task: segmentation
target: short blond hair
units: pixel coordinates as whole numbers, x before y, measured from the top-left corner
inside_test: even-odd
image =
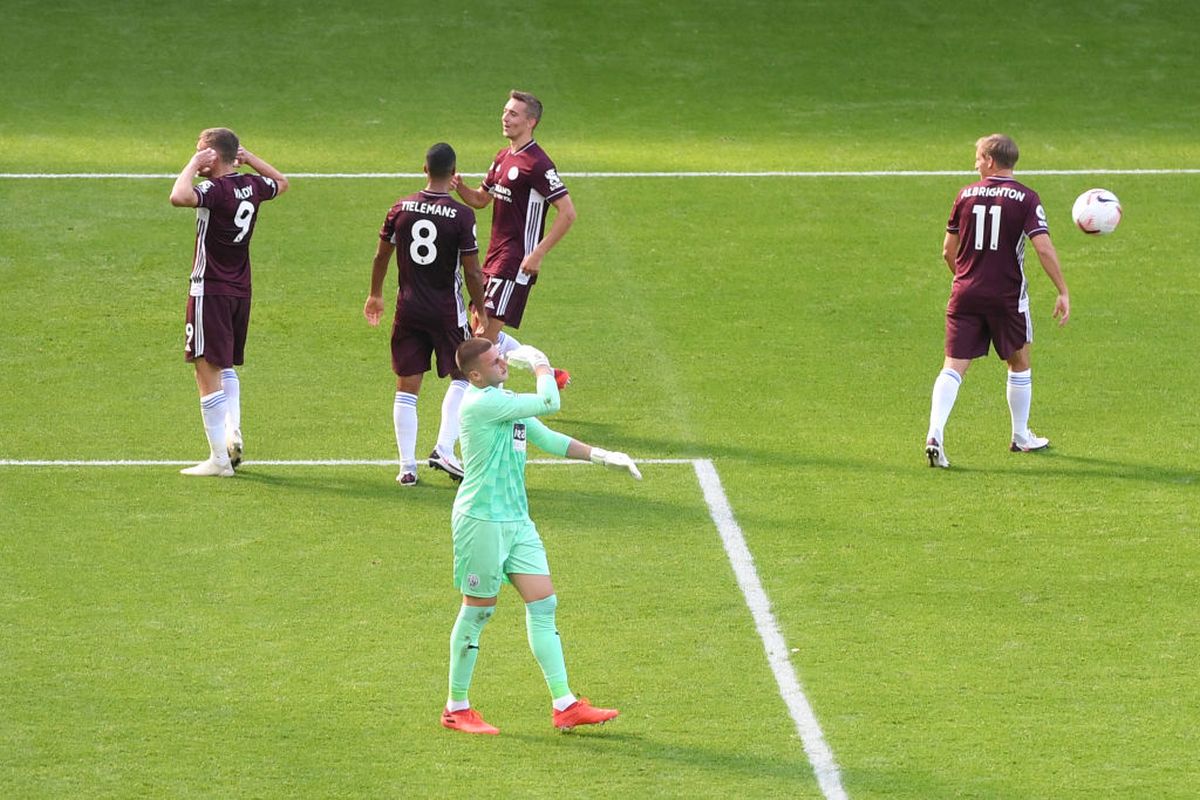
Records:
[[[1019,150],[1014,140],[1005,134],[995,133],[978,139],[976,143],[977,150],[984,155],[993,159],[997,165],[1003,168],[1010,169],[1014,167],[1019,157]]]
[[[230,163],[236,161],[240,144],[237,135],[230,129],[221,127],[205,129],[200,135],[200,141],[217,152],[223,161]]]

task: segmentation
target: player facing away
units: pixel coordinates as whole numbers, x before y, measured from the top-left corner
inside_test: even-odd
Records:
[[[1025,240],[1031,242],[1044,270],[1058,291],[1053,313],[1062,327],[1071,315],[1068,290],[1048,229],[1046,215],[1037,192],[1015,180],[1012,170],[1020,154],[1014,140],[1002,134],[993,134],[977,140],[975,166],[982,179],[958,191],[946,228],[942,255],[954,277],[946,315],[945,360],[933,386],[930,419],[925,450],[930,467],[950,467],[945,451],[944,427],[954,405],[960,385],[972,360],[987,355],[990,342],[999,357],[1008,362],[1007,397],[1012,423],[1011,451],[1019,453],[1047,448],[1050,440],[1035,435],[1028,426],[1032,394],[1030,355],[1033,332],[1024,268]]]
[[[400,463],[397,480],[403,487],[417,484],[416,440],[418,427],[417,400],[424,372],[429,372],[432,355],[436,354],[438,376],[452,378],[442,403],[441,424],[436,444],[428,459],[429,466],[446,472],[455,480],[462,479],[463,469],[453,454],[459,430],[459,408],[467,383],[454,361],[456,347],[471,336],[461,290],[464,277],[472,302],[483,307],[484,283],[478,260],[474,211],[449,197],[449,185],[456,168],[456,153],[448,143],[437,143],[427,150],[424,167],[428,180],[425,189],[397,201],[388,212],[380,231],[373,263],[370,291],[362,312],[371,326],[378,326],[383,310],[382,290],[392,252],[396,253],[399,281],[391,339],[392,366],[397,378],[393,418]]]
[[[485,208],[494,201],[490,241],[483,268],[486,281],[486,309],[490,319],[481,334],[496,343],[502,355],[521,344],[502,329],[519,329],[530,293],[539,276],[543,259],[568,231],[577,217],[573,203],[554,163],[534,139],[533,132],[542,117],[542,103],[532,94],[512,90],[502,112],[502,132],[511,144],[498,152],[480,187],[472,190],[456,176],[452,185],[466,203],[477,209]],[[570,382],[570,374],[564,370],[554,370],[560,390]],[[547,205],[554,206],[555,216],[549,232],[545,233]]]
[[[196,208],[196,238],[186,316],[185,359],[194,365],[205,432],[211,450],[208,459],[181,471],[184,475],[230,477],[242,459],[244,445],[241,432],[240,379],[234,367],[242,365],[251,309],[251,268],[249,248],[261,205],[288,190],[288,179],[274,167],[241,146],[235,132],[225,128],[209,128],[200,134],[195,153],[176,178],[169,197],[172,206]],[[236,168],[245,163],[259,174],[237,173]],[[193,178],[198,175],[206,179],[193,187]]]
[[[503,581],[511,583],[525,602],[528,643],[549,687],[553,705],[552,724],[559,729],[605,722],[619,715],[617,710],[594,707],[571,692],[555,617],[557,602],[543,543],[529,515],[524,474],[528,442],[548,452],[625,471],[640,481],[641,473],[629,455],[589,446],[548,428],[538,417],[556,412],[561,404],[558,386],[546,355],[528,346],[520,346],[501,356],[498,347],[485,338],[474,338],[458,347],[457,363],[470,382],[461,410],[461,441],[465,476],[459,488],[452,514],[455,585],[464,597],[450,640],[449,696],[440,721],[445,727],[470,733],[495,734],[500,731],[484,721],[468,700],[468,691],[479,650],[481,630],[492,616]],[[510,365],[530,369],[537,377],[537,393],[515,394],[502,388]]]

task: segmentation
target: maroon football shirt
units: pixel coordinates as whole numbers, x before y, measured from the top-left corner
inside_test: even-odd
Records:
[[[945,230],[959,236],[949,309],[968,312],[984,312],[1007,309],[1021,311],[1028,310],[1027,285],[1023,268],[1026,238],[1048,233],[1046,214],[1036,192],[1012,178],[994,176],[973,183],[959,190]]]
[[[461,327],[468,324],[462,294],[461,255],[477,252],[475,210],[450,198],[448,194],[423,190],[398,200],[389,211],[380,230],[380,238],[391,242],[396,248],[400,287],[397,299],[397,314],[408,320],[421,320]]]
[[[201,182],[193,188],[198,201],[196,241],[190,292],[191,296],[223,295],[247,298],[251,296],[251,271],[249,247],[256,223],[260,204],[275,198],[278,192],[277,185],[272,179],[253,174],[233,174]]]
[[[483,182],[483,188],[493,196],[493,214],[489,246],[483,269],[486,275],[512,280],[517,278],[520,265],[528,253],[543,239],[547,204],[569,193],[558,175],[555,165],[535,141],[531,141],[514,154],[507,147],[499,151]]]

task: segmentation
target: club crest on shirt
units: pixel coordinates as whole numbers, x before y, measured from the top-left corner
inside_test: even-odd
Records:
[[[526,452],[526,427],[524,423],[515,423],[513,427],[513,447],[515,452]]]
[[[507,173],[507,178],[511,181],[516,180],[519,174],[519,169],[515,166],[511,166]]]

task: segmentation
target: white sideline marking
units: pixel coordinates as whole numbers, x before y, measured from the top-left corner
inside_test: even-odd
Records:
[[[716,524],[746,603],[751,612],[781,694],[795,724],[823,795],[830,800],[846,800],[847,796],[841,782],[840,772],[814,713],[804,693],[789,657],[789,650],[770,608],[770,602],[760,581],[742,532],[734,517],[714,464],[709,459],[697,459],[692,462],[712,518]]]
[[[796,178],[864,178],[974,176],[976,172],[968,170],[884,170],[842,171],[828,170],[806,171],[779,170],[775,171],[695,171],[561,172],[562,177],[577,178],[762,178],[773,177]],[[1018,175],[1048,176],[1161,175],[1200,175],[1200,168],[1126,168],[1102,169],[1065,169],[1021,170]],[[178,176],[173,173],[81,173],[0,173],[0,179],[109,179],[160,180],[173,179]],[[295,172],[287,174],[289,178],[317,179],[413,179],[425,177],[423,173],[401,172],[370,172],[348,173]],[[459,173],[464,177],[483,177],[484,173]]]
[[[821,791],[827,800],[847,800],[837,765],[812,708],[804,693],[789,656],[789,650],[771,610],[770,601],[761,583],[742,531],[735,518],[714,463],[709,459],[665,458],[661,459],[637,459],[638,464],[692,465],[713,521],[717,529],[745,601],[750,611],[780,692],[798,732]],[[149,467],[191,465],[195,460],[28,460],[0,459],[0,467]],[[344,459],[249,460],[242,463],[246,466],[397,466],[397,460]],[[581,465],[589,462],[566,459],[529,459],[528,464],[555,466]]]

